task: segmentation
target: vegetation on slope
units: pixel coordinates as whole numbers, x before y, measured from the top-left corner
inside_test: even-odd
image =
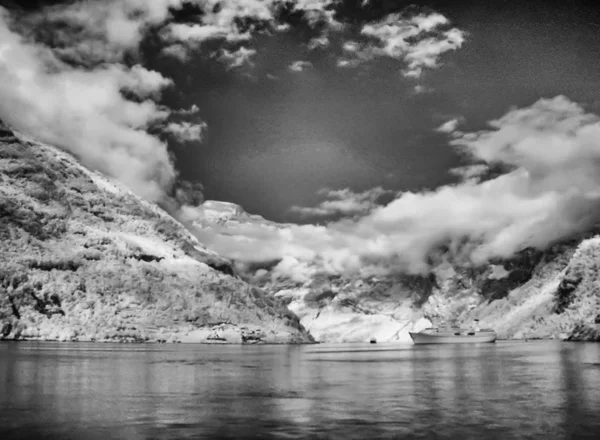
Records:
[[[575,237],[542,250],[527,248],[508,259],[494,261],[478,267],[457,265],[449,262],[441,264],[430,275],[414,276],[398,274],[365,278],[318,273],[307,282],[295,282],[289,279],[275,278],[265,269],[258,276],[247,276],[274,296],[283,298],[315,337],[329,341],[364,340],[375,337],[379,340],[408,338],[407,334],[423,317],[434,324],[447,323],[467,326],[475,319],[480,319],[482,326],[495,328],[501,338],[550,338],[580,340],[598,340],[600,313],[600,284],[597,279],[600,262],[600,241],[592,231],[585,236]]]
[[[0,122],[0,338],[23,339],[150,341],[189,339],[195,333],[202,342],[208,334],[197,331],[227,324],[241,335],[252,334],[252,341],[301,342],[310,339],[295,316],[279,302],[235,276],[229,262],[208,251],[180,224],[157,207],[142,200],[103,177],[84,168],[72,157],[51,147],[21,138]]]

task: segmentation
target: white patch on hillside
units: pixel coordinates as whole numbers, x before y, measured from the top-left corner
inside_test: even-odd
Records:
[[[408,335],[410,320],[398,321],[388,316],[380,314],[374,315],[369,315],[346,310],[342,311],[328,306],[318,310],[306,307],[300,302],[294,301],[287,307],[301,318],[301,322],[319,342],[366,342],[373,338],[381,342],[388,342],[393,341],[409,343],[411,341]]]
[[[168,244],[165,241],[161,240],[157,237],[150,237],[118,232],[113,234],[137,248],[142,252],[149,255],[165,258],[173,257],[175,253],[181,254],[181,251]]]
[[[359,310],[343,306],[339,302],[346,297],[336,297],[330,304],[316,308],[306,305],[304,298],[311,290],[305,289],[287,289],[279,292],[274,296],[292,298],[292,302],[287,307],[298,316],[302,325],[320,342],[367,342],[373,338],[380,342],[390,342],[411,343],[411,339],[408,333],[416,328],[420,330],[426,326],[430,326],[430,321],[414,320],[415,313],[409,308],[402,305],[382,310],[375,308],[366,310],[367,304],[362,304]],[[371,304],[374,308],[378,304]]]
[[[510,271],[506,270],[503,265],[490,265],[491,271],[489,275],[488,274],[488,279],[497,280],[505,278],[510,274]]]

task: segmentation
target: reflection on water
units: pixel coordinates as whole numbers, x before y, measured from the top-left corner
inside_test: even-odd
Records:
[[[545,342],[503,342],[474,346],[328,345],[306,346],[242,346],[62,344],[46,343],[0,343],[0,438],[96,439],[245,438],[429,438],[433,439],[530,438],[597,438],[600,431],[600,345]]]

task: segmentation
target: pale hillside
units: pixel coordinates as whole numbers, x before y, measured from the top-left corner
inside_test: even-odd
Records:
[[[104,340],[136,341],[299,342],[305,342],[311,339],[293,314],[272,297],[235,276],[229,262],[208,251],[180,224],[156,206],[146,202],[98,173],[87,170],[71,156],[52,147],[38,143],[0,124],[0,337],[10,339]]]

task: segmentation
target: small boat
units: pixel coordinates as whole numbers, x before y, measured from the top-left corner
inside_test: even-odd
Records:
[[[492,329],[479,329],[478,327],[466,330],[455,327],[451,328],[430,328],[414,333],[409,331],[409,334],[415,344],[446,344],[469,343],[491,343],[495,342],[497,337],[496,332]]]

